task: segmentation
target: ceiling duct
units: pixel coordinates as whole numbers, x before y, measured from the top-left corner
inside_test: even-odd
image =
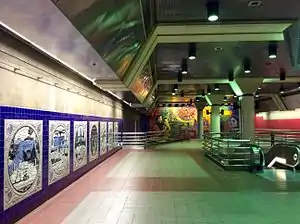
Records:
[[[284,38],[287,48],[290,59],[293,69],[298,70],[300,70],[300,21],[297,22],[293,24],[288,28],[284,31]]]

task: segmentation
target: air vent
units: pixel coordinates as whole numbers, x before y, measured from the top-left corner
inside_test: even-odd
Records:
[[[263,0],[251,0],[248,2],[248,6],[251,7],[257,7],[261,6],[261,5],[263,2]]]
[[[284,38],[287,48],[291,64],[294,70],[300,70],[300,21],[296,22],[298,23],[295,23],[288,28],[284,31]]]

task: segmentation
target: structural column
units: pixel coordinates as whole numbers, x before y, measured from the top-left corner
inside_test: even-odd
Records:
[[[252,143],[253,140],[254,142],[255,136],[255,101],[253,95],[254,94],[250,94],[245,96],[245,95],[241,97],[241,108],[240,113],[241,123],[241,127],[242,135],[243,139],[250,139]]]
[[[212,133],[219,133],[221,132],[220,111],[220,106],[218,105],[212,105],[211,110],[211,125],[210,129]]]
[[[197,138],[199,139],[203,139],[203,132],[204,134],[203,125],[203,108],[197,108],[197,119],[198,123],[197,128]]]
[[[195,102],[195,105],[197,109],[197,123],[198,121],[197,130],[197,138],[199,139],[203,139],[204,128],[203,127],[203,109],[204,109],[206,105],[206,100],[205,102],[202,98],[199,102]]]

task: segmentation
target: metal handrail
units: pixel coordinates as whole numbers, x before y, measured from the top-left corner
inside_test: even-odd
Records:
[[[114,134],[118,140],[119,144],[124,148],[139,149],[143,149],[152,144],[166,141],[166,136],[165,132],[159,131],[151,131],[147,132],[120,132],[114,133]]]
[[[217,133],[219,136],[215,138],[216,132],[211,134],[207,134],[203,135],[204,139],[203,147],[206,155],[214,161],[223,167],[228,168],[248,168],[252,166],[254,161],[253,156],[254,154],[252,149],[252,145],[250,144],[250,140],[244,139],[226,139],[222,138],[222,133]]]

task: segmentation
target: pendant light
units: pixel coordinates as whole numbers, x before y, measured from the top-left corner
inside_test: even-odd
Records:
[[[215,91],[219,91],[220,90],[219,85],[220,84],[215,84],[215,88],[214,89]]]
[[[189,43],[189,51],[188,58],[191,60],[195,60],[196,58],[196,43]]]
[[[251,62],[249,58],[246,58],[244,61],[244,73],[248,74],[251,73]]]
[[[207,17],[208,21],[213,22],[217,21],[219,18],[219,2],[217,1],[209,1],[209,3],[208,1],[206,5],[207,11]]]
[[[271,59],[273,59],[277,58],[277,44],[275,43],[270,43],[268,48],[268,52],[269,56],[267,56]]]
[[[183,58],[182,61],[181,66],[181,70],[182,74],[187,74],[188,72],[188,70],[187,59]]]

